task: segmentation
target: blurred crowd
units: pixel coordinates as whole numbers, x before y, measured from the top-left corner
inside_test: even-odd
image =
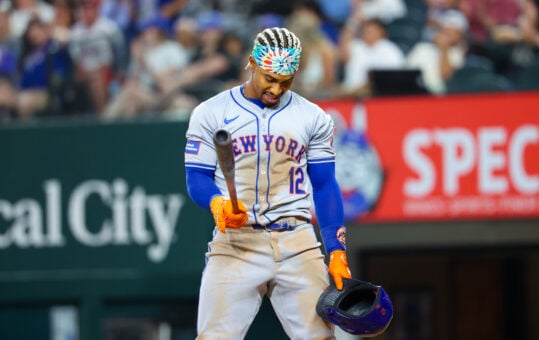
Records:
[[[188,114],[195,105],[221,90],[245,81],[248,76],[244,67],[255,35],[262,28],[285,25],[301,38],[303,49],[301,66],[294,83],[294,90],[309,98],[366,98],[373,95],[369,74],[375,69],[417,69],[421,71],[421,81],[428,93],[439,94],[478,91],[539,89],[539,0],[220,0],[0,0],[0,122],[46,117],[93,115],[109,118]]]

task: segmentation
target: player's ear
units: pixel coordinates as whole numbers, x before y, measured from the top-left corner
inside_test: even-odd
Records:
[[[246,66],[245,65],[245,70],[249,69],[254,70],[254,66],[256,65],[254,59],[252,55],[249,55],[248,60],[248,62]]]

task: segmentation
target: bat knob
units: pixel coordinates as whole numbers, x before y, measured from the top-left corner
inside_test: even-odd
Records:
[[[227,130],[222,129],[218,129],[214,134],[214,141],[219,144],[224,144],[228,143],[231,139],[231,135],[230,134]]]

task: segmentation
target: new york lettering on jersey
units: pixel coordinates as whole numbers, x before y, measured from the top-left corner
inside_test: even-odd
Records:
[[[262,144],[262,151],[283,153],[295,159],[298,164],[307,150],[305,145],[300,145],[297,140],[280,135],[277,136],[272,134],[262,134],[262,143],[259,143],[256,135],[241,136],[232,139],[233,150],[235,157],[244,154],[257,152],[257,145]]]

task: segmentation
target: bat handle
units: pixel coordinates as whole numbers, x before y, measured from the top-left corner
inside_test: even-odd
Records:
[[[233,211],[236,214],[240,213],[241,211],[238,204],[238,200],[236,191],[235,186],[231,185],[233,186],[229,186],[229,195],[231,200]]]
[[[236,214],[238,214],[242,211],[239,208],[237,200],[232,200],[233,212]]]

